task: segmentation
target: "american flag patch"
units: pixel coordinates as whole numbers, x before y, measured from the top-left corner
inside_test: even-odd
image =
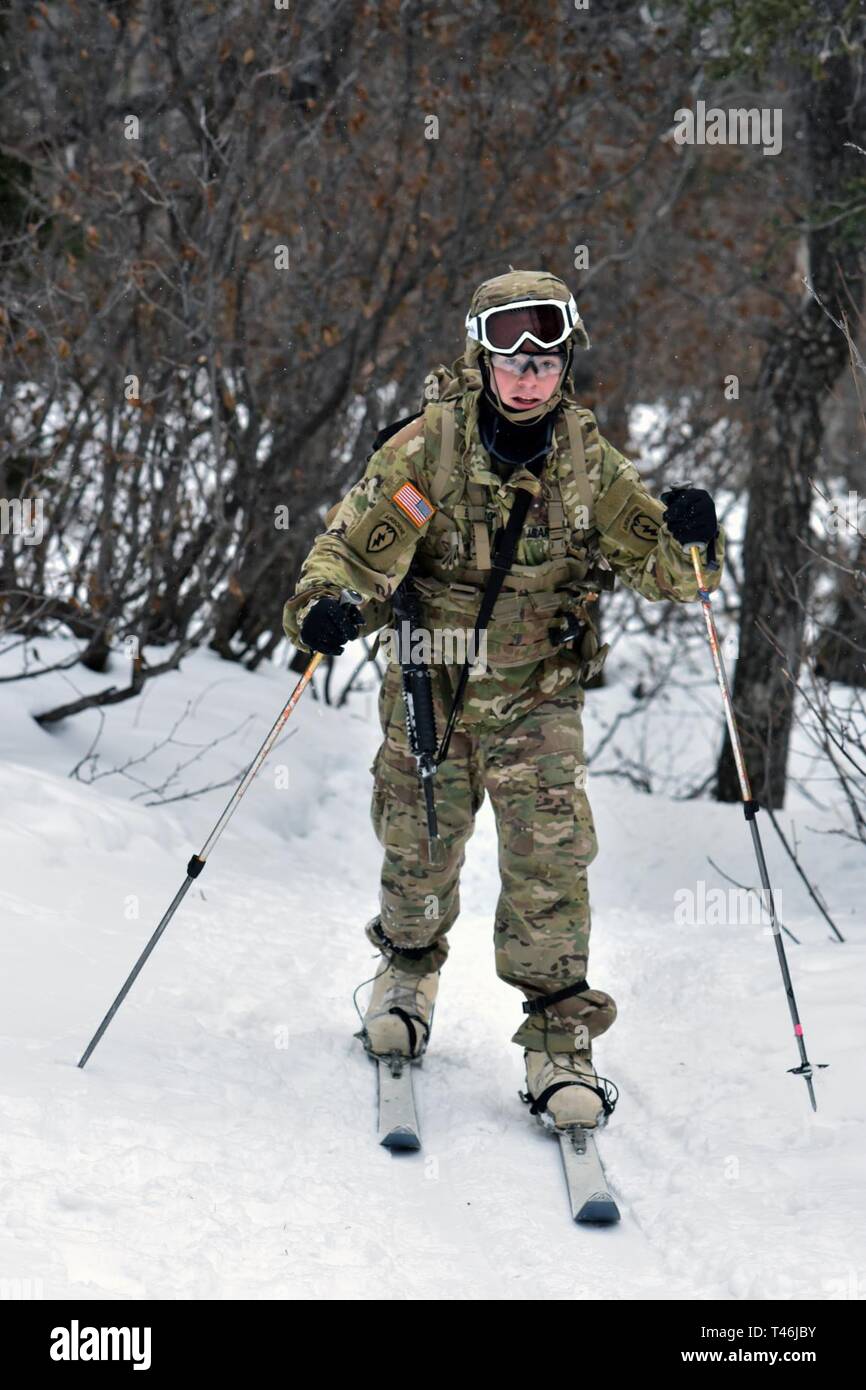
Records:
[[[433,515],[436,509],[408,480],[398,490],[391,499],[410,519],[419,529]]]

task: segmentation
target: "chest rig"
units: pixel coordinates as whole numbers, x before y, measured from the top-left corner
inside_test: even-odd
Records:
[[[564,448],[569,459],[575,494],[583,511],[585,523],[582,527],[569,526],[559,480],[545,472],[542,480],[534,479],[527,469],[518,469],[506,480],[487,472],[483,482],[463,474],[455,469],[457,420],[456,402],[448,401],[438,405],[439,456],[428,494],[439,511],[431,533],[431,542],[455,521],[470,538],[468,553],[445,565],[436,557],[433,546],[420,546],[417,569],[449,581],[483,587],[491,565],[491,528],[506,524],[508,511],[491,500],[490,489],[494,484],[499,491],[526,486],[536,499],[547,491],[547,559],[540,558],[536,563],[514,563],[504,582],[504,589],[536,591],[556,588],[572,580],[581,582],[591,568],[585,543],[569,544],[576,528],[587,533],[591,524],[593,502],[579,417],[574,410],[562,410],[556,425],[555,438],[560,456]],[[437,446],[432,434],[433,423],[428,414],[428,458]],[[455,501],[446,500],[448,492],[454,493]]]
[[[481,577],[491,568],[491,530],[504,523],[507,517],[490,501],[484,485],[469,478],[466,482],[465,501],[455,502],[449,509],[456,522],[468,523],[470,547],[463,570],[463,577],[466,582],[482,582]],[[549,559],[560,559],[566,556],[570,531],[566,524],[566,514],[558,479],[545,478],[537,490],[532,488],[533,500],[522,538],[524,551],[531,540],[538,549],[544,540]],[[546,505],[539,511],[537,501],[546,493]],[[546,562],[540,557],[537,569]]]
[[[475,438],[457,439],[464,418],[456,400],[439,402],[425,412],[427,458],[439,456],[427,494],[438,509],[429,532],[417,549],[413,571],[425,622],[434,628],[472,628],[481,595],[491,575],[491,537],[508,519],[507,491],[525,487],[536,500],[547,495],[547,540],[521,539],[523,562],[514,561],[506,575],[487,630],[487,659],[492,666],[505,667],[540,660],[558,653],[579,665],[582,682],[599,671],[607,648],[600,649],[586,604],[599,589],[611,587],[612,573],[594,565],[588,544],[593,512],[593,496],[587,470],[580,414],[572,408],[560,411],[555,427],[556,452],[550,455],[540,479],[526,469],[517,469],[505,480],[481,466],[482,482],[471,460],[478,457]],[[550,458],[568,458],[568,500],[582,511],[570,519],[558,477],[550,471]],[[583,629],[580,640],[568,649],[560,648],[560,631],[579,622]],[[456,466],[458,450],[471,461],[468,467]]]

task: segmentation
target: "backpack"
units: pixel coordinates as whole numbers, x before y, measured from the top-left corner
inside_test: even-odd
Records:
[[[377,433],[365,460],[365,467],[377,451],[395,434],[406,425],[422,416],[427,405],[431,403],[451,399],[461,394],[469,384],[462,369],[458,367],[457,372],[441,364],[425,377],[425,386],[421,409],[386,425]],[[340,505],[339,501],[325,512],[324,521],[326,529],[332,524]]]
[[[463,371],[459,367],[457,373],[441,364],[425,378],[425,386],[421,410],[385,426],[377,434],[365,462],[368,464],[374,453],[378,451],[390,437],[406,425],[422,416],[427,405],[431,403],[449,400],[463,393],[469,384]]]

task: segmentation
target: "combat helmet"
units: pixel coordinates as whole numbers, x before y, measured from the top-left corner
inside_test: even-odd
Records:
[[[475,290],[465,322],[467,337],[462,361],[466,369],[479,369],[484,386],[504,418],[517,424],[536,422],[557,408],[567,387],[575,343],[588,350],[590,341],[573,296],[565,282],[547,271],[510,270],[485,281]],[[489,362],[491,352],[515,353],[527,337],[539,348],[564,346],[566,350],[565,367],[559,385],[548,400],[529,411],[511,411],[502,403]]]

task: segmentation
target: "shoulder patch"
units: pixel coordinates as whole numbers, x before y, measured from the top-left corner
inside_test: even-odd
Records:
[[[392,496],[392,500],[415,525],[420,528],[432,517],[436,509],[411,482],[405,481]]]

